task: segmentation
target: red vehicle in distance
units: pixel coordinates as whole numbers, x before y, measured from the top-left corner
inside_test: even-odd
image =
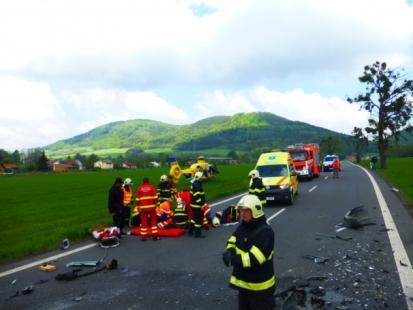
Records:
[[[318,177],[320,173],[320,162],[319,155],[320,149],[318,144],[311,143],[309,144],[304,144],[300,143],[300,144],[291,145],[284,149],[289,152],[293,161],[294,167],[297,173],[300,178],[305,178],[309,180],[313,180],[313,177]]]

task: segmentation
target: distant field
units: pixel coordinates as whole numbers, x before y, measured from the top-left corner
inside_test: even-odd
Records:
[[[91,148],[76,148],[72,150],[71,150],[51,152],[52,151],[48,151],[47,150],[46,155],[51,158],[60,158],[70,156],[74,156],[78,153],[82,155],[89,155],[93,154],[104,157],[105,156],[116,156],[125,154],[125,152],[129,149],[127,148],[112,148],[108,149],[94,150]]]
[[[55,174],[0,176],[0,226],[3,230],[0,240],[0,264],[11,260],[57,248],[61,240],[66,237],[73,241],[84,239],[88,233],[86,229],[103,223],[112,223],[107,210],[107,193],[115,178],[119,176],[123,178],[131,177],[134,183],[134,191],[143,177],[148,176],[157,186],[160,175],[167,173],[168,168],[152,168],[150,169],[124,170],[105,172],[86,172]],[[220,174],[214,179],[205,183],[204,188],[208,201],[247,190],[248,186],[247,173],[254,165],[246,164],[233,166],[219,166]],[[178,188],[189,188],[189,181],[182,179]]]
[[[399,189],[409,204],[413,205],[413,157],[409,157],[405,158],[388,158],[388,170],[377,169],[377,172],[390,182],[393,186]],[[369,161],[363,161],[362,165],[369,168]]]

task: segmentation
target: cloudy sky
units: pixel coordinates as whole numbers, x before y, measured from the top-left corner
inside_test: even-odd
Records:
[[[41,146],[82,133],[95,127],[112,121],[133,119],[153,119],[175,124],[187,124],[212,115],[230,115],[240,112],[267,111],[294,120],[301,121],[349,134],[354,126],[365,126],[368,115],[344,100],[363,89],[357,79],[364,65],[384,60],[392,67],[401,67],[413,73],[413,1],[399,0],[296,0],[292,1],[272,0],[62,0],[0,0],[0,148],[10,150]]]

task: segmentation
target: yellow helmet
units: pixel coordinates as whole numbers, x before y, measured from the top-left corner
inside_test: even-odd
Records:
[[[160,181],[162,182],[166,182],[168,179],[167,175],[163,175],[160,177]]]
[[[194,176],[195,180],[198,180],[202,178],[203,174],[203,173],[199,171],[195,173]]]
[[[248,176],[252,178],[256,178],[260,176],[259,173],[259,171],[254,169],[255,170],[251,170],[248,175]]]
[[[263,208],[261,203],[257,196],[248,194],[248,195],[243,196],[236,205],[237,209],[250,209],[252,213],[252,217],[256,219],[264,215]]]

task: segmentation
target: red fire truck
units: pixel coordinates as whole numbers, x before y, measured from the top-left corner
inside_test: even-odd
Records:
[[[320,168],[319,153],[320,149],[318,144],[310,143],[312,144],[301,144],[290,145],[284,150],[291,154],[292,159],[294,163],[294,167],[299,177],[304,178],[311,180],[315,177],[318,177],[320,172]]]

